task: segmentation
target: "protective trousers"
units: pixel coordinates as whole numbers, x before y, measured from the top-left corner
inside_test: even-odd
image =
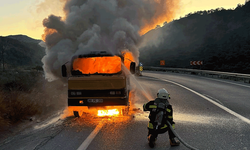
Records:
[[[148,137],[150,134],[155,138],[159,137],[158,136],[158,134],[162,134],[168,131],[169,137],[169,139],[175,138],[175,136],[169,127],[167,127],[163,129],[157,129],[159,130],[153,129],[149,129],[148,127]]]

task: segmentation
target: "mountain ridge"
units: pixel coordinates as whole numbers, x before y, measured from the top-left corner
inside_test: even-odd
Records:
[[[189,61],[197,61],[201,60],[204,64],[200,69],[231,72],[244,73],[250,73],[250,3],[249,1],[244,5],[239,5],[233,10],[227,10],[222,8],[206,11],[200,11],[188,14],[183,18],[167,23],[162,27],[153,30],[144,35],[144,42],[140,48],[140,61],[146,66],[160,66],[160,60],[165,60],[166,64],[165,67],[190,68],[199,69],[201,66],[191,66]]]
[[[5,69],[15,69],[20,67],[31,68],[38,66],[42,66],[41,58],[45,55],[45,49],[38,44],[42,41],[41,40],[37,40],[29,37],[25,35],[11,35],[4,37],[0,36],[0,55],[1,69],[3,66],[3,61]]]

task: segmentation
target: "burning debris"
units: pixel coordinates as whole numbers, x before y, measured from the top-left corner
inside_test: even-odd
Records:
[[[111,109],[107,110],[98,110],[98,112],[97,116],[103,117],[106,116],[118,116],[119,114],[119,110],[117,109]]]
[[[138,47],[142,40],[140,35],[144,34],[155,27],[158,24],[162,24],[163,22],[172,20],[176,9],[178,6],[179,0],[156,0],[152,1],[142,0],[105,0],[107,1],[99,0],[66,0],[64,8],[65,16],[62,17],[51,15],[43,20],[43,24],[45,28],[44,34],[42,36],[46,46],[46,54],[42,60],[46,78],[50,81],[61,78],[61,65],[70,60],[75,55],[87,53],[91,51],[102,50],[107,51],[115,55],[120,55],[122,51],[127,50],[131,53],[134,61],[138,63],[139,52]],[[128,66],[125,61],[125,65],[128,69]],[[83,64],[86,62],[81,60]]]

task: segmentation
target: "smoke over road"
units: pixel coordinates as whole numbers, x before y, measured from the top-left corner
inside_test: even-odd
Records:
[[[42,21],[45,28],[42,38],[45,43],[41,43],[46,47],[46,54],[42,60],[46,78],[50,81],[52,81],[61,77],[61,65],[70,60],[74,55],[88,53],[86,52],[97,50],[105,50],[117,55],[123,50],[127,49],[132,52],[137,63],[139,55],[138,47],[142,40],[140,35],[144,34],[155,27],[157,24],[161,24],[166,21],[173,19],[175,13],[175,9],[178,8],[179,0],[103,0],[68,0],[65,2],[64,9],[65,17],[61,17],[53,15],[49,16]]]

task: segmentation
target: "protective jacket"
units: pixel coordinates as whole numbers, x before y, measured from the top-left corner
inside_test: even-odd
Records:
[[[150,111],[149,118],[150,120],[148,124],[148,129],[150,129],[165,130],[168,126],[167,121],[169,121],[173,128],[175,128],[175,124],[173,120],[173,112],[172,107],[169,103],[167,99],[156,98],[155,100],[149,102],[144,104],[143,107],[144,111]],[[163,111],[163,118],[161,124],[159,125],[154,121],[157,120],[157,114],[161,111]]]

